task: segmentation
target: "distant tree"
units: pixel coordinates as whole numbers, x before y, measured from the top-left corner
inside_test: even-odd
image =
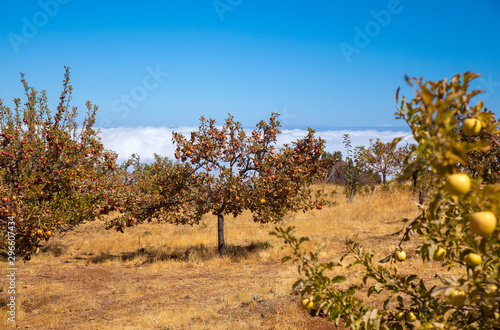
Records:
[[[326,167],[328,174],[325,180],[326,182],[330,181],[333,175],[338,174],[338,166],[342,161],[342,154],[340,151],[336,151],[332,153],[327,152],[325,151],[322,157],[326,166]]]
[[[358,158],[361,167],[367,170],[370,170],[381,175],[383,185],[385,186],[387,182],[387,178],[393,175],[400,174],[404,164],[404,160],[409,152],[408,147],[396,147],[400,139],[395,139],[394,141],[385,143],[381,141],[377,138],[376,140],[370,139],[370,145],[368,148],[362,147],[358,150]]]
[[[403,169],[398,175],[397,179],[400,183],[411,179],[412,185],[412,190],[414,195],[418,195],[419,204],[423,204],[430,196],[433,185],[433,177],[430,173],[430,168],[420,161],[415,157],[418,147],[414,144],[410,144],[405,146],[407,153],[405,158],[403,161]]]
[[[360,185],[360,179],[362,172],[359,162],[358,153],[353,153],[352,146],[349,134],[343,134],[343,142],[346,149],[345,173],[346,183],[344,191],[351,203],[355,195],[359,191]]]

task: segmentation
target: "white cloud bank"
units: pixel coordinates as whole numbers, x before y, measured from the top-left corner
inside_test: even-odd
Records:
[[[132,128],[128,127],[108,128],[101,128],[101,137],[105,148],[118,152],[119,156],[119,162],[123,161],[129,157],[134,153],[140,155],[142,161],[149,162],[153,160],[154,153],[171,158],[174,158],[175,147],[172,143],[172,132],[175,131],[189,137],[191,131],[197,129],[197,127],[181,127],[173,129],[166,127],[141,127]],[[347,133],[350,135],[352,146],[369,145],[369,139],[374,139],[378,138],[384,142],[388,142],[398,137],[405,137],[401,143],[410,143],[414,142],[409,132],[384,130],[347,130],[333,130],[317,131],[315,135],[320,137],[326,141],[325,150],[329,152],[340,151],[345,155],[345,149],[343,143],[343,135]],[[291,130],[283,129],[281,134],[278,137],[278,146],[294,141],[303,137],[307,134],[307,130],[295,129]],[[252,131],[249,128],[248,133]]]

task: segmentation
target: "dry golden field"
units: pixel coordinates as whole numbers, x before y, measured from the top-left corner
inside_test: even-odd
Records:
[[[268,234],[275,226],[271,224],[259,225],[254,223],[249,213],[238,218],[226,217],[226,241],[229,246],[228,256],[221,258],[216,253],[216,216],[206,216],[202,224],[194,227],[152,223],[129,229],[123,234],[115,231],[104,231],[102,223],[95,222],[84,225],[64,237],[51,240],[43,250],[26,263],[18,262],[17,283],[18,295],[17,326],[21,328],[46,329],[320,329],[333,329],[334,326],[321,317],[313,317],[299,307],[299,296],[291,294],[291,288],[298,275],[292,263],[281,264],[280,259],[287,254],[287,250],[278,251],[282,241]],[[414,198],[409,192],[376,190],[373,195],[357,195],[352,203],[347,203],[341,188],[337,188],[337,193],[332,196],[337,205],[306,213],[296,213],[286,218],[286,223],[296,227],[296,236],[309,236],[312,241],[308,243],[313,250],[318,243],[325,243],[322,258],[339,261],[345,237],[354,238],[367,248],[375,250],[377,261],[392,252],[399,240],[387,235],[403,227],[400,218],[417,216],[418,212]],[[423,278],[432,280],[439,266],[426,264],[415,257],[414,249],[417,241],[405,246],[408,256],[407,260],[397,265],[402,273],[417,271]],[[1,285],[2,327],[12,326],[6,317],[7,279],[2,275]],[[348,277],[348,284],[354,283],[361,284],[362,273],[357,269],[336,269]],[[382,297],[371,297],[373,305],[379,303]],[[334,187],[326,185],[320,187],[331,193]],[[364,288],[356,295],[366,300]],[[1,261],[0,268],[7,270],[7,264]]]

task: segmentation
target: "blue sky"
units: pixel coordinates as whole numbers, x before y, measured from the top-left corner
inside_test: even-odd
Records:
[[[245,126],[251,127],[274,111],[282,113],[285,128],[290,129],[311,127],[320,130],[354,127],[404,126],[403,122],[394,119],[394,93],[399,85],[405,94],[411,95],[404,81],[404,74],[437,80],[470,70],[484,75],[474,86],[488,91],[483,98],[486,106],[497,113],[500,105],[500,0],[468,1],[426,0],[281,2],[239,0],[181,1],[142,1],[43,0],[2,2],[0,33],[0,97],[10,106],[12,98],[23,95],[18,72],[24,72],[30,84],[38,89],[46,89],[53,103],[57,103],[65,65],[70,66],[74,95],[74,105],[83,109],[87,99],[99,106],[97,125],[105,128],[164,127],[196,126],[201,114],[221,121],[230,113]],[[346,55],[343,49],[357,50]]]

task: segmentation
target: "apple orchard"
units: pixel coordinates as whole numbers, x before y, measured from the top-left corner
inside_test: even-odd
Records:
[[[175,161],[155,155],[155,160],[149,164],[142,163],[134,155],[121,165],[116,163],[117,153],[104,149],[94,126],[97,107],[87,103],[87,115],[81,126],[76,122],[77,108],[69,105],[73,94],[67,67],[60,102],[54,114],[48,107],[45,92],[39,93],[22,78],[27,102],[23,105],[20,99],[15,99],[13,110],[0,103],[1,129],[0,181],[2,192],[1,217],[4,224],[8,216],[15,216],[17,223],[17,255],[28,261],[34,251],[56,233],[61,235],[87,221],[101,220],[111,212],[119,215],[106,221],[106,229],[113,228],[119,231],[147,220],[186,225],[197,224],[205,213],[212,213],[218,222],[218,250],[222,256],[226,249],[224,237],[224,216],[229,215],[236,217],[246,210],[253,212],[255,222],[277,222],[288,212],[321,208],[326,203],[320,190],[313,194],[310,185],[325,174],[322,156],[325,141],[315,137],[313,129],[302,139],[280,148],[276,148],[276,138],[280,133],[280,123],[275,113],[267,122],[259,121],[251,135],[247,136],[241,125],[230,114],[221,128],[217,128],[215,121],[201,118],[199,129],[186,138],[177,132],[172,135],[177,148]],[[6,251],[6,240],[2,240],[1,250]],[[6,232],[2,226],[3,239]]]
[[[154,161],[144,164],[135,154],[121,164],[117,163],[117,153],[104,147],[94,126],[97,108],[87,101],[84,122],[77,123],[78,109],[71,105],[73,90],[66,67],[58,106],[53,110],[49,109],[46,94],[29,86],[23,75],[24,99],[15,98],[12,110],[0,99],[0,231],[2,236],[0,250],[5,257],[8,250],[8,222],[15,221],[15,257],[27,261],[54,235],[62,236],[89,221],[103,221],[103,228],[124,232],[128,228],[152,221],[178,225],[198,225],[204,217],[217,222],[218,253],[223,257],[227,250],[224,230],[227,217],[237,218],[244,212],[251,212],[254,222],[278,224],[272,234],[284,241],[289,255],[283,258],[297,264],[298,279],[293,288],[300,291],[302,308],[331,321],[355,329],[447,328],[500,329],[500,258],[498,220],[500,212],[499,172],[500,164],[499,122],[480,100],[481,91],[468,89],[477,75],[469,72],[436,82],[407,78],[407,82],[416,92],[410,102],[396,92],[397,116],[409,125],[416,144],[397,149],[398,139],[386,145],[378,140],[368,148],[358,147],[344,161],[345,190],[350,200],[365,186],[374,185],[363,181],[363,177],[383,176],[383,190],[398,184],[419,194],[419,215],[414,219],[402,219],[400,231],[389,235],[399,238],[399,246],[382,260],[374,261],[374,252],[353,239],[346,239],[343,254],[338,261],[320,262],[321,244],[314,253],[303,247],[308,237],[297,237],[293,227],[282,227],[281,221],[289,213],[323,208],[330,203],[322,190],[313,189],[313,183],[323,182],[333,167],[339,168],[342,158],[325,152],[325,143],[311,128],[304,137],[283,146],[276,145],[281,129],[278,113],[272,113],[269,119],[258,122],[253,130],[248,131],[230,114],[222,124],[202,116],[198,128],[186,136],[174,131],[172,140],[176,148],[174,159],[154,154]],[[419,275],[398,273],[398,266],[407,261],[406,243],[415,239],[419,240],[416,254],[424,261],[437,264],[436,275],[442,285],[429,287]],[[341,275],[330,277],[335,266],[349,269],[356,265],[363,273],[362,283],[349,283],[349,287],[339,286],[348,279]],[[368,286],[367,295],[381,294],[386,297],[382,306],[371,306],[357,294],[362,286]],[[444,277],[440,269],[460,269],[461,277]],[[346,137],[346,145],[350,151],[350,141]],[[390,174],[396,179],[386,182]]]

